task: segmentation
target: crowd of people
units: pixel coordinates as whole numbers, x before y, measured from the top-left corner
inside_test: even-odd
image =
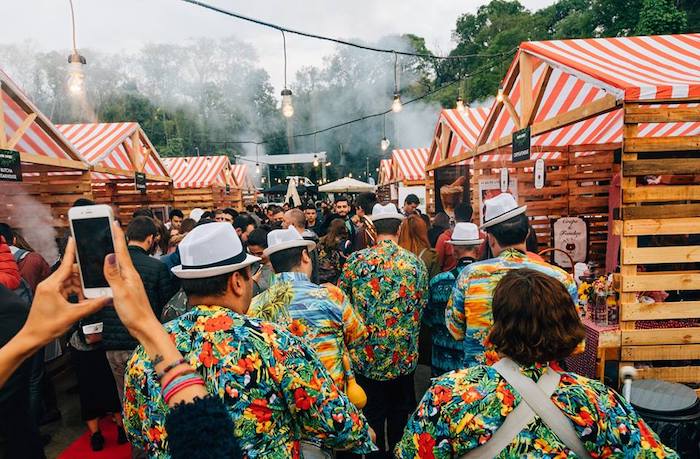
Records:
[[[457,204],[453,215],[421,213],[417,196],[409,195],[401,207],[378,202],[374,193],[359,193],[353,200],[344,196],[300,206],[249,206],[242,212],[231,209],[172,211],[163,223],[146,208],[135,212],[127,225],[113,227],[115,252],[105,259],[104,272],[114,298],[83,299],[72,240],[66,238],[60,262],[51,267],[9,227],[0,225],[0,293],[2,297],[0,349],[0,424],[7,457],[44,457],[39,430],[42,416],[50,412],[51,388],[42,370],[44,348],[58,337],[66,336],[78,381],[82,416],[91,434],[91,448],[101,450],[105,442],[97,420],[111,414],[117,424],[119,442],[131,442],[133,457],[243,457],[248,458],[339,457],[449,458],[454,457],[677,457],[642,420],[627,401],[605,385],[564,370],[563,360],[577,351],[585,335],[576,306],[577,289],[571,275],[538,257],[525,207],[505,192],[485,202],[482,226],[474,225],[471,205]],[[414,380],[418,362],[429,365],[433,379],[422,400],[417,401]],[[9,420],[7,408],[22,414]],[[81,199],[76,206],[93,204]]]

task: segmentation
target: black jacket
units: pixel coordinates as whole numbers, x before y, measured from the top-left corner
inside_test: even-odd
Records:
[[[142,280],[152,309],[157,317],[161,317],[163,308],[179,289],[179,281],[171,276],[165,264],[158,260],[149,256],[145,250],[136,246],[129,246],[128,250],[135,268]],[[107,350],[133,350],[138,344],[121,322],[114,308],[105,308],[101,311],[104,325],[103,334],[103,347]]]

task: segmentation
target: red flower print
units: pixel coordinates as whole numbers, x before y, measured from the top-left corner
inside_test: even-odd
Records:
[[[433,391],[434,399],[434,405],[438,406],[446,403],[450,401],[452,397],[451,391],[447,388],[442,386],[436,386]]]
[[[379,290],[379,281],[376,277],[369,282],[369,284],[374,292],[378,292]]]
[[[312,404],[316,400],[312,397],[310,397],[304,388],[297,388],[294,393],[295,403],[296,407],[302,410],[309,410]]]
[[[386,325],[387,327],[391,327],[395,325],[398,322],[396,318],[394,317],[390,317],[386,319]]]
[[[266,399],[262,398],[258,398],[253,400],[249,406],[248,409],[256,418],[259,423],[263,423],[271,420],[272,414],[272,410],[268,407],[268,403]]]
[[[374,351],[372,346],[370,345],[366,345],[365,348],[365,352],[370,360],[373,360],[375,356],[374,355]]]
[[[199,360],[205,367],[210,368],[217,363],[218,363],[219,359],[213,355],[212,344],[208,341],[203,343],[202,350],[199,356]]]
[[[291,333],[296,336],[303,336],[306,330],[306,326],[298,320],[294,320],[289,326],[288,328]]]
[[[394,351],[392,355],[392,363],[395,364],[398,362],[399,358],[398,352]]]
[[[406,287],[403,285],[401,285],[399,292],[399,296],[402,298],[406,297]]]
[[[434,459],[434,453],[435,439],[428,433],[425,432],[418,435],[418,457],[422,459]]]
[[[233,321],[228,315],[222,315],[217,317],[213,317],[207,320],[204,325],[205,332],[212,332],[220,330],[224,330],[228,329],[232,325]]]

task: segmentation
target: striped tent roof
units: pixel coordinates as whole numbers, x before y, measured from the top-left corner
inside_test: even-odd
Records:
[[[220,155],[218,156],[174,157],[162,158],[163,162],[169,171],[170,175],[173,180],[173,186],[178,189],[189,188],[205,188],[216,185],[221,186],[229,185],[235,187],[235,182],[231,174],[230,161],[227,156]]]
[[[78,150],[83,158],[97,170],[95,177],[99,180],[107,180],[123,176],[132,177],[135,172],[145,172],[149,178],[168,179],[169,174],[152,144],[138,123],[131,122],[112,123],[66,124],[56,126]],[[132,139],[135,134],[138,134],[139,149],[143,152],[150,151],[143,165],[134,165],[130,157],[130,152],[133,152],[134,146]]]
[[[475,108],[466,108],[464,114],[455,109],[443,109],[440,114],[431,146],[429,151],[431,152],[428,164],[434,164],[444,159],[454,157],[465,152],[473,149],[480,133],[483,127],[489,112],[489,108],[485,107],[479,107]],[[438,143],[444,126],[452,133],[447,150],[443,156],[438,147]]]
[[[410,149],[394,149],[392,152],[392,161],[396,171],[395,178],[398,181],[419,181],[425,179],[426,167],[429,149],[427,148],[414,148]]]
[[[255,192],[256,188],[254,183],[249,174],[249,170],[248,165],[244,164],[231,164],[231,172],[235,180],[235,181],[242,190],[248,192]]]
[[[394,182],[394,172],[393,163],[392,159],[380,159],[379,175],[379,179],[378,181],[379,185],[384,185],[389,184]]]
[[[2,97],[2,109],[5,139],[7,143],[3,146],[9,149],[14,149],[23,154],[23,162],[34,163],[40,163],[56,165],[60,162],[63,167],[80,169],[84,170],[88,167],[72,144],[67,140],[47,117],[42,113],[38,109],[17,85],[12,80],[7,74],[0,70],[0,82]],[[23,132],[17,135],[23,125],[27,125]],[[31,159],[27,161],[27,154],[32,155]]]

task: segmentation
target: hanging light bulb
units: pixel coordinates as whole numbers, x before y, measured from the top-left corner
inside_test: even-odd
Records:
[[[68,87],[71,94],[78,95],[83,94],[85,90],[84,83],[85,77],[82,66],[86,64],[85,58],[76,52],[75,52],[68,57],[69,68]]]
[[[389,148],[390,144],[390,140],[385,137],[381,140],[380,145],[382,151],[386,151]]]
[[[460,114],[464,114],[466,111],[466,109],[464,101],[462,98],[463,97],[458,96],[456,100],[456,108],[457,110]]]
[[[504,89],[502,85],[499,85],[497,94],[496,99],[499,102],[503,102],[504,100]]]
[[[319,166],[319,162],[318,158],[316,154],[314,154],[313,167],[317,167]]]
[[[394,97],[393,102],[391,108],[394,113],[399,113],[402,109],[402,103],[400,97],[400,95],[397,91],[395,94],[394,92]]]
[[[352,172],[349,173],[349,178],[352,178],[353,176]]]
[[[259,163],[256,163],[256,167],[255,171],[256,175],[259,174],[260,174],[260,167]]]
[[[286,88],[281,91],[282,101],[282,113],[284,117],[288,118],[292,117],[294,113],[294,109],[292,103],[292,91]]]

